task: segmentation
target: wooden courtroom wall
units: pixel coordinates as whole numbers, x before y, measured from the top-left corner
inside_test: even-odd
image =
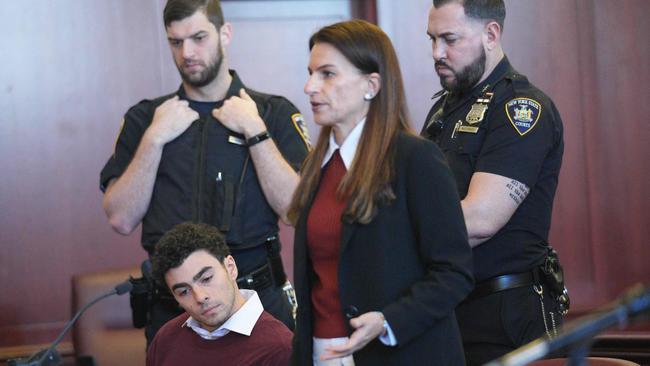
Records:
[[[31,0],[23,2],[0,1],[1,24],[0,50],[0,170],[2,174],[0,197],[0,282],[3,286],[0,302],[0,346],[51,342],[70,316],[70,275],[98,269],[139,263],[145,255],[138,247],[138,235],[123,237],[113,232],[104,218],[98,184],[99,172],[111,152],[121,116],[126,107],[143,97],[161,92],[160,58],[162,54],[158,39],[159,18],[145,15],[161,12],[157,3],[149,1],[89,1],[81,0],[50,1]]]
[[[139,264],[146,256],[139,244],[139,230],[126,237],[111,231],[101,207],[101,193],[98,188],[99,172],[112,151],[123,113],[140,99],[169,93],[177,89],[180,81],[168,48],[162,22],[162,10],[166,0],[144,1],[29,0],[24,2],[0,2],[1,25],[0,50],[0,169],[2,176],[0,191],[0,281],[4,286],[0,299],[0,361],[3,347],[51,342],[70,317],[70,281],[73,274]],[[307,77],[308,36],[323,25],[348,18],[355,10],[348,0],[311,1],[228,1],[223,4],[225,15],[234,25],[234,41],[228,50],[230,62],[249,86],[286,95],[303,110],[308,110],[308,101],[301,90]],[[285,228],[285,257],[291,258],[291,231]]]
[[[125,238],[110,230],[102,210],[97,175],[111,151],[123,111],[141,98],[159,95],[177,88],[178,80],[163,36],[160,16],[164,0],[141,1],[30,0],[22,2],[1,1],[0,76],[0,283],[5,284],[0,299],[0,347],[51,342],[70,315],[70,279],[72,274],[139,263],[145,256],[139,245],[139,231]],[[551,240],[562,256],[576,309],[585,310],[616,296],[623,288],[636,281],[650,282],[648,237],[650,233],[649,165],[644,158],[650,154],[648,133],[649,97],[648,45],[650,2],[643,0],[598,1],[582,0],[510,0],[505,32],[505,48],[513,64],[555,100],[565,122],[565,159],[555,207]],[[326,15],[308,15],[290,24],[289,33],[258,31],[288,19],[260,11],[241,19],[246,28],[236,28],[232,53],[234,65],[249,85],[287,95],[312,119],[302,92],[307,57],[306,42],[294,33],[300,30],[308,34],[320,24],[341,18],[329,11],[332,1],[315,2]],[[418,129],[431,102],[429,97],[439,88],[425,31],[429,0],[378,1],[379,21],[390,34],[400,55],[414,121]],[[253,46],[238,36],[254,36],[256,46],[272,53],[264,57],[264,68],[236,47]],[[290,44],[272,45],[286,38]],[[310,124],[312,138],[317,134],[314,125]]]
[[[565,132],[565,153],[558,192],[556,197],[550,242],[557,246],[567,272],[568,282],[577,313],[614,298],[631,285],[639,281],[650,285],[650,199],[647,192],[650,187],[650,165],[644,160],[650,153],[650,133],[648,120],[650,104],[641,102],[650,98],[650,70],[648,62],[650,47],[647,37],[650,32],[650,2],[643,0],[600,1],[585,0],[565,1],[559,0],[539,2],[511,0],[507,4],[511,13],[505,28],[506,51],[516,67],[553,98],[563,117]]]
[[[558,250],[565,269],[575,315],[616,297],[625,289],[636,282],[650,283],[650,197],[650,164],[646,161],[650,153],[650,61],[650,19],[650,1],[644,0],[506,0],[507,13],[503,40],[505,50],[512,64],[554,100],[563,118],[565,133],[565,151],[559,186],[555,201],[550,241]],[[441,88],[434,72],[429,39],[425,33],[430,0],[410,0],[408,6],[389,0],[378,0],[379,22],[392,38],[400,57],[411,111],[418,132],[432,103],[430,97]]]

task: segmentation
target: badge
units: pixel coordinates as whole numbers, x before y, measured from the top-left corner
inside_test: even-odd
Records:
[[[493,96],[493,92],[484,92],[476,101],[472,106],[466,117],[466,120],[470,125],[478,123],[482,121],[488,108],[488,106]],[[488,86],[486,84],[486,89]]]
[[[541,114],[541,104],[534,100],[527,98],[515,98],[506,103],[505,108],[507,116],[511,124],[520,135],[523,136],[534,128]]]
[[[478,103],[474,103],[471,107],[471,109],[467,115],[466,117],[466,121],[470,124],[475,124],[480,122],[483,120],[486,109],[487,111],[488,105],[486,104]]]
[[[306,146],[311,150],[311,146],[310,139],[307,127],[306,127],[303,115],[300,113],[296,113],[290,116],[294,126],[301,137]]]

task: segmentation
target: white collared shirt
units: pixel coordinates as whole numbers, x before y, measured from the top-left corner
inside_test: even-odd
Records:
[[[325,166],[329,161],[336,150],[338,149],[346,169],[349,170],[354,159],[359,141],[361,137],[366,118],[364,117],[352,130],[346,138],[341,146],[338,145],[335,139],[334,131],[332,129],[329,139],[329,145],[321,165],[321,167]]]
[[[214,340],[224,336],[231,331],[250,337],[251,332],[264,309],[258,295],[254,290],[240,289],[239,291],[246,301],[239,310],[232,315],[221,327],[211,332],[201,327],[199,323],[191,316],[184,322],[183,326],[188,326],[204,339],[209,340]]]

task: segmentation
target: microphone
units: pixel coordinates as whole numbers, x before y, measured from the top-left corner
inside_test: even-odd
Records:
[[[122,295],[131,291],[133,287],[133,286],[130,280],[127,280],[115,286],[114,290],[116,295]]]
[[[109,291],[97,297],[82,307],[67,324],[49,348],[37,352],[27,358],[12,359],[8,361],[7,366],[57,366],[61,365],[61,359],[56,350],[56,346],[60,343],[64,336],[75,323],[80,316],[91,306],[103,299],[115,295],[122,295],[131,291],[133,286],[129,279],[117,285]]]
[[[592,314],[567,324],[557,336],[553,337],[543,336],[485,365],[486,366],[522,366],[539,359],[553,352],[563,349],[578,349],[589,346],[592,338],[605,329],[615,325],[626,326],[628,320],[650,311],[650,287],[645,287],[637,283],[618,300],[604,307]]]

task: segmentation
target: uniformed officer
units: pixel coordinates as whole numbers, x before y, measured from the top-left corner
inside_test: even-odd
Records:
[[[563,152],[562,121],[552,101],[511,66],[501,47],[501,39],[506,8],[502,0],[434,0],[428,17],[428,33],[431,39],[435,68],[443,88],[424,125],[422,135],[438,143],[444,153],[455,176],[474,258],[475,291],[456,309],[468,365],[481,365],[545,334],[553,335],[561,320],[556,299],[561,295],[558,264],[547,243],[553,200],[557,185]]]
[[[175,224],[188,221],[213,224],[224,233],[239,267],[238,287],[253,289],[258,292],[266,310],[293,329],[293,319],[290,306],[282,289],[286,278],[280,261],[277,218],[284,219],[291,197],[299,178],[296,172],[308,150],[308,141],[300,112],[284,97],[263,94],[246,88],[235,72],[229,69],[224,49],[231,41],[231,25],[224,22],[219,0],[169,0],[164,10],[164,23],[173,58],[182,78],[182,85],[176,93],[138,103],[126,113],[114,151],[101,173],[101,188],[105,192],[103,205],[111,226],[121,234],[129,234],[142,222],[142,245],[151,255],[158,239]],[[158,328],[180,311],[171,297],[161,294],[155,302],[146,331],[147,338],[150,342]]]

